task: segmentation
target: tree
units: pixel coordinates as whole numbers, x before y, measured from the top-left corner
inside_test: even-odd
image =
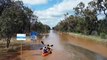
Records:
[[[32,26],[31,30],[32,28],[32,31],[35,31],[39,33],[47,33],[50,29],[51,28],[47,25],[45,25],[40,22],[35,22],[36,23]]]
[[[7,7],[10,6],[11,0],[0,0],[0,15],[1,15],[3,10]]]
[[[30,24],[28,24],[30,21],[27,14],[24,12],[26,10],[23,10],[21,6],[17,5],[15,2],[11,2],[10,5],[11,6],[6,7],[3,11],[1,16],[0,17],[0,36],[6,39],[7,43],[7,49],[9,47],[10,41],[12,36],[17,33],[24,33],[25,32],[25,28]]]
[[[104,15],[105,13],[106,19],[107,17],[107,11],[106,13],[107,9],[107,0],[97,0],[97,7],[99,12],[102,12],[103,11]]]
[[[70,32],[77,32],[86,34],[90,35],[93,31],[97,31],[98,30],[97,27],[98,27],[97,22],[97,13],[95,4],[93,1],[89,3],[87,7],[84,6],[86,5],[82,2],[81,2],[74,8],[75,14],[75,16],[72,16],[72,15],[68,17],[59,23],[55,28],[58,28],[56,29]]]
[[[107,20],[105,19],[101,19],[103,20],[99,20],[98,23],[98,30],[100,33],[98,34],[103,33],[107,34]]]

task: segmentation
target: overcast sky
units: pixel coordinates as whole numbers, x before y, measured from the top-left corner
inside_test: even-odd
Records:
[[[40,21],[44,24],[46,24],[50,26],[51,27],[53,27],[54,26],[64,18],[64,14],[68,12],[69,12],[70,15],[73,15],[74,14],[73,10],[73,6],[74,8],[78,3],[82,1],[83,2],[87,5],[88,1],[89,2],[93,0],[22,0],[26,6],[27,6],[33,10],[35,15],[37,15],[39,17],[39,21]]]

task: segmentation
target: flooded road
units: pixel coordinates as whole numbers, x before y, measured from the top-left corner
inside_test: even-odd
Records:
[[[106,55],[107,55],[107,54],[102,55],[98,53],[98,55],[96,51],[95,53],[95,50],[91,49],[93,50],[87,49],[89,47],[87,46],[86,50],[82,45],[83,44],[78,43],[73,41],[72,43],[72,39],[74,38],[77,39],[75,37],[71,37],[66,35],[60,34],[59,34],[56,32],[52,30],[51,30],[49,34],[49,36],[44,36],[42,40],[46,43],[44,44],[53,44],[54,45],[53,48],[53,53],[45,57],[42,57],[41,54],[41,50],[38,49],[42,47],[40,46],[39,45],[37,49],[37,46],[35,44],[31,45],[31,49],[32,48],[34,49],[28,50],[23,51],[22,55],[20,57],[22,56],[22,60],[107,60],[106,56],[105,55]],[[105,48],[103,47],[105,49],[107,49],[105,46]],[[80,46],[78,45],[80,44]],[[89,45],[91,44],[87,44]],[[100,50],[100,47],[99,48]]]

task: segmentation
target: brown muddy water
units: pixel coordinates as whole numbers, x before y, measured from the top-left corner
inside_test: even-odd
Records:
[[[26,50],[23,51],[22,55],[18,56],[17,58],[12,60],[19,60],[17,59],[18,57],[20,58],[22,56],[22,60],[107,60],[107,56],[106,55],[107,51],[106,48],[107,50],[106,46],[105,48],[104,46],[102,50],[102,45],[97,44],[99,45],[97,45],[95,42],[95,45],[92,41],[92,43],[87,40],[87,42],[83,40],[80,39],[79,41],[78,38],[73,37],[69,36],[68,36],[65,34],[59,34],[56,32],[52,30],[51,30],[48,36],[44,36],[42,39],[45,43],[46,44],[52,44],[54,45],[52,49],[53,49],[53,53],[45,57],[42,57],[41,54],[41,50],[38,50],[42,47],[44,46],[39,43],[31,44],[29,45],[30,49]],[[97,49],[98,46],[98,49],[101,49],[102,53],[98,50]],[[91,46],[92,44],[96,46],[93,47],[93,45],[91,49]],[[80,41],[80,40],[81,40],[81,44]],[[106,52],[105,51],[106,49]]]

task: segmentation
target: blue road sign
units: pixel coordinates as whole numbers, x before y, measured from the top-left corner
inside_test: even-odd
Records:
[[[31,32],[31,40],[36,40],[37,38],[38,33],[36,32]]]
[[[36,32],[31,32],[31,36],[35,35],[36,36],[39,34]]]

